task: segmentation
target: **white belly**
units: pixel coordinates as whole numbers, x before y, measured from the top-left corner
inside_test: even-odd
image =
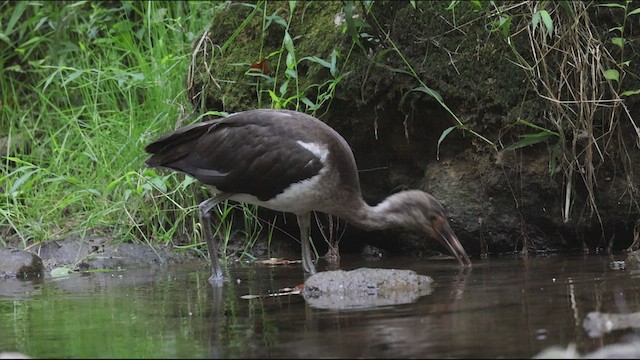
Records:
[[[320,182],[322,175],[320,174],[311,178],[292,184],[275,197],[267,201],[263,201],[252,195],[246,194],[235,194],[229,198],[235,201],[262,206],[273,210],[300,214],[315,210],[321,211],[323,207],[324,198],[319,190],[323,188]]]
[[[235,201],[262,206],[273,210],[293,213],[298,214],[303,214],[314,210],[319,211],[326,211],[327,205],[331,206],[327,190],[325,184],[326,180],[328,151],[325,145],[321,145],[312,143],[305,143],[300,141],[296,142],[303,148],[313,153],[321,162],[324,166],[316,176],[291,184],[282,192],[272,199],[264,201],[258,199],[256,196],[247,194],[235,194],[229,198]]]

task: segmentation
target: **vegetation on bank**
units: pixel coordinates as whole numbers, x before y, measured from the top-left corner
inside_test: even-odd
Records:
[[[0,60],[2,168],[0,175],[0,225],[2,243],[15,238],[25,247],[37,242],[54,240],[74,233],[112,236],[118,241],[138,239],[168,243],[174,241],[174,235],[191,232],[194,221],[187,224],[189,209],[195,202],[191,181],[172,174],[158,174],[144,168],[144,146],[162,133],[172,129],[185,103],[184,75],[188,67],[191,45],[222,4],[206,2],[24,2],[3,2],[0,6],[1,19],[0,38],[3,49]],[[161,187],[174,201],[160,209],[154,187]]]
[[[453,131],[464,132],[492,151],[518,151],[537,144],[548,146],[550,176],[562,178],[567,220],[571,214],[577,187],[586,188],[592,212],[599,214],[595,190],[599,169],[624,174],[629,180],[628,202],[631,212],[638,213],[639,190],[632,170],[634,165],[630,149],[640,143],[639,124],[625,103],[640,96],[637,20],[640,16],[637,4],[628,0],[608,3],[574,2],[491,2],[455,1],[438,3],[353,1],[327,3],[325,9],[337,14],[327,22],[337,24],[331,31],[341,43],[322,41],[329,46],[310,46],[302,37],[330,38],[325,29],[298,25],[301,18],[311,19],[312,1],[232,3],[246,15],[240,23],[224,23],[219,11],[229,11],[229,2],[174,1],[120,2],[5,2],[0,5],[0,209],[0,245],[16,240],[24,247],[78,233],[111,236],[117,241],[140,240],[196,249],[201,243],[196,205],[208,196],[208,191],[184,175],[145,169],[143,148],[149,141],[181,124],[241,106],[276,107],[295,109],[318,115],[326,112],[339,92],[357,90],[372,69],[412,85],[406,88],[401,103],[411,103],[419,93],[444,107],[453,122],[440,136],[437,146],[442,146]],[[532,107],[530,99],[535,97],[539,116],[507,118],[494,122],[463,118],[442,94],[456,86],[431,79],[429,66],[421,65],[390,29],[384,11],[403,11],[407,19],[427,17],[426,6],[438,6],[452,26],[449,36],[460,36],[471,24],[482,22],[486,37],[501,37],[503,48],[494,51],[518,66],[528,83],[522,84],[521,108]],[[259,44],[274,43],[273,50],[260,46],[256,54],[231,62],[231,48],[246,41],[243,29],[257,24]],[[263,229],[273,231],[255,218],[252,208],[243,206],[243,232],[249,246]],[[409,34],[416,41],[432,41],[451,62],[443,65],[455,70],[455,51],[422,33]],[[220,232],[227,241],[231,233],[231,204],[219,208]],[[238,72],[251,91],[240,91],[231,73],[211,72],[221,60]],[[226,38],[210,31],[213,18],[232,28]],[[234,88],[224,102],[209,101],[205,93]],[[518,92],[499,96],[521,96]]]

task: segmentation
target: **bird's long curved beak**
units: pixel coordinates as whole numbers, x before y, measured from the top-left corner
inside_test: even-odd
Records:
[[[461,267],[470,267],[472,264],[467,254],[462,245],[453,231],[445,217],[438,218],[435,225],[433,228],[437,235],[437,239],[455,256],[459,263]]]

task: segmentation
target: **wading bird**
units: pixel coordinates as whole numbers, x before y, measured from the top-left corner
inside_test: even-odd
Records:
[[[316,272],[311,255],[309,234],[311,210],[337,216],[358,227],[368,230],[376,230],[395,227],[418,231],[441,242],[456,258],[462,267],[470,266],[471,262],[463,247],[450,227],[441,204],[430,194],[415,189],[393,194],[376,206],[370,206],[362,198],[358,174],[353,153],[344,138],[322,121],[304,113],[287,110],[259,109],[235,113],[225,118],[210,120],[183,127],[163,136],[146,147],[145,151],[152,154],[145,162],[149,167],[163,167],[188,174],[212,189],[217,195],[199,204],[199,215],[211,260],[212,274],[209,280],[212,284],[222,284],[222,270],[219,263],[217,242],[214,238],[210,222],[210,210],[218,203],[227,199],[262,206],[273,210],[293,213],[297,216],[302,250],[302,265],[305,272],[312,274]]]

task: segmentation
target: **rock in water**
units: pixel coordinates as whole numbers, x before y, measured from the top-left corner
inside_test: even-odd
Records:
[[[312,307],[328,309],[339,309],[362,308],[410,303],[416,301],[419,297],[431,294],[435,283],[431,277],[419,274],[411,270],[385,269],[359,268],[351,271],[337,270],[320,272],[309,277],[305,282],[302,294],[305,299]]]

